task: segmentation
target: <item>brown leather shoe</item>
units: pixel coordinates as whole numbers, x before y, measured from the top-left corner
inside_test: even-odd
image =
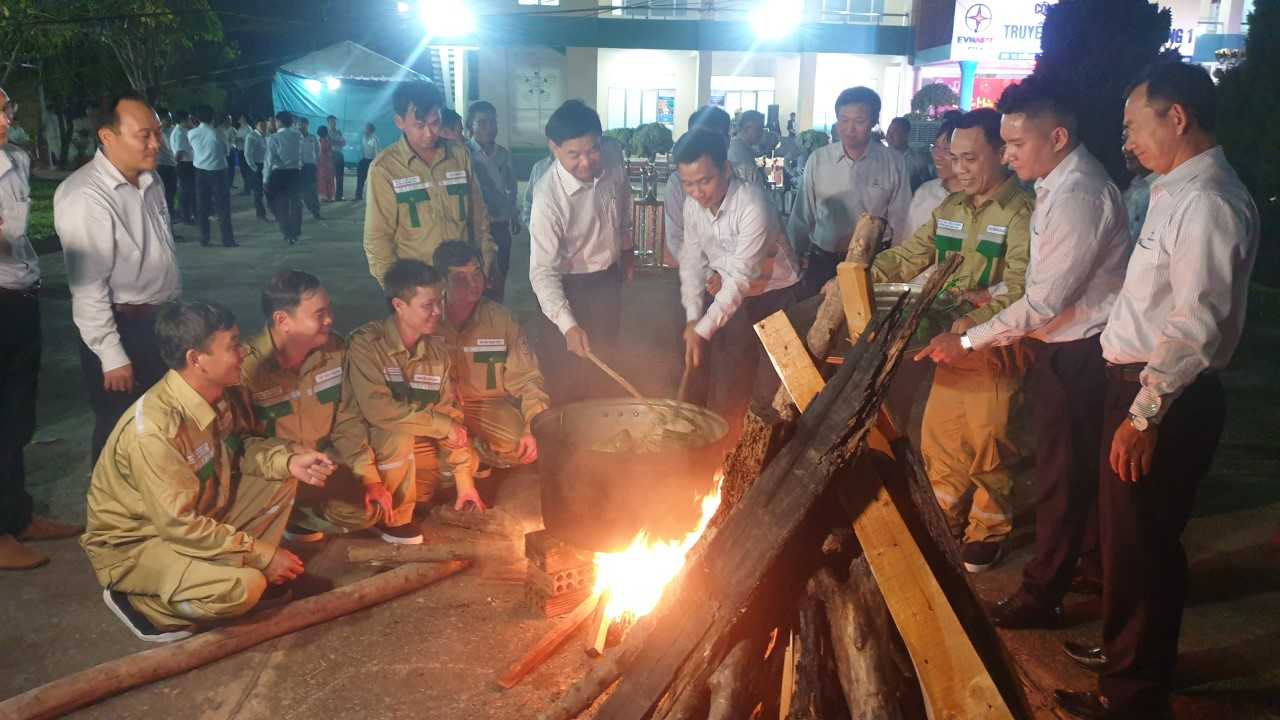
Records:
[[[83,526],[65,523],[48,518],[33,515],[28,527],[20,533],[19,539],[23,541],[34,541],[55,540],[79,536],[85,531]]]
[[[13,535],[0,535],[0,570],[26,570],[40,566],[48,562],[49,558],[19,541]]]

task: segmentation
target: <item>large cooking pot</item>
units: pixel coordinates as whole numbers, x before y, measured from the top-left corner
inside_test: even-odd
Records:
[[[611,399],[579,402],[543,412],[534,419],[531,429],[539,445],[542,511],[546,529],[562,541],[583,549],[607,552],[624,549],[638,532],[645,529],[651,536],[666,539],[681,538],[696,526],[701,512],[699,500],[710,491],[721,462],[721,441],[727,432],[727,423],[715,413],[687,403],[661,399]]]

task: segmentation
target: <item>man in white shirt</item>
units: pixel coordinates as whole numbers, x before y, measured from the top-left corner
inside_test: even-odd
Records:
[[[1083,546],[1097,546],[1085,537],[1096,498],[1100,442],[1098,424],[1104,402],[1105,370],[1098,340],[1123,281],[1130,248],[1126,214],[1119,191],[1099,161],[1078,141],[1076,112],[1053,84],[1034,76],[1005,90],[999,103],[1005,160],[1024,182],[1035,182],[1036,202],[1031,221],[1030,257],[1024,294],[994,317],[962,334],[946,333],[935,336],[927,350],[936,363],[955,363],[970,351],[1010,344],[1026,336],[1035,355],[1028,384],[1033,408],[1037,483],[1035,554],[1025,567],[1021,587],[991,610],[994,624],[1009,629],[1058,627],[1063,617],[1062,600],[1071,587]],[[1084,572],[1094,580],[1101,575],[1094,557]]]
[[[486,193],[486,206],[489,213],[490,231],[498,250],[492,282],[485,295],[501,304],[505,295],[505,280],[509,271],[512,238],[520,232],[520,212],[516,178],[513,171],[510,151],[496,142],[499,128],[496,109],[489,101],[479,100],[468,106],[467,124],[471,137],[469,146],[472,150],[473,165],[487,173],[492,182],[482,185],[482,191],[495,194],[491,202]]]
[[[252,171],[245,162],[245,146],[247,138],[255,130],[255,123],[247,114],[241,114],[233,128],[232,144],[236,167],[239,167],[242,181],[242,190],[241,195],[246,196],[251,195],[253,184],[251,178]]]
[[[1192,513],[1198,484],[1210,469],[1225,421],[1226,403],[1219,372],[1227,366],[1242,336],[1250,278],[1259,244],[1258,210],[1212,134],[1217,116],[1216,89],[1207,71],[1198,65],[1173,62],[1147,67],[1129,94],[1124,113],[1127,143],[1143,165],[1161,176],[1152,186],[1150,208],[1101,339],[1102,354],[1107,363],[1101,446],[1110,453],[1100,462],[1099,519],[1104,572],[1102,647],[1072,646],[1065,648],[1076,660],[1102,669],[1097,693],[1057,692],[1059,706],[1073,716],[1092,718],[1171,718],[1170,696],[1186,592],[1187,561],[1180,537]]]
[[[914,231],[906,226],[911,192],[905,161],[901,155],[872,140],[872,130],[878,122],[882,102],[875,92],[864,86],[843,90],[836,100],[836,135],[841,139],[811,153],[806,163],[802,185],[787,229],[804,269],[799,295],[801,299],[816,295],[825,283],[836,275],[836,265],[843,259],[858,219],[863,212],[888,220],[886,245],[900,244]]]
[[[950,154],[950,138],[955,129],[957,121],[962,114],[957,111],[953,117],[945,119],[939,127],[931,151],[937,177],[922,184],[914,191],[909,209],[907,226],[912,234],[926,223],[932,222],[933,211],[951,194],[961,190],[960,183],[952,165]],[[905,236],[896,245],[906,240]]]
[[[340,201],[344,199],[344,185],[345,163],[344,151],[346,144],[345,138],[337,125],[338,117],[329,114],[326,119],[328,130],[328,136],[331,144],[333,168],[336,186],[335,201]]]
[[[907,170],[911,188],[913,192],[927,181],[933,178],[934,165],[929,158],[921,149],[910,147],[911,124],[909,119],[905,117],[896,117],[890,123],[885,135],[886,144],[892,150],[901,154],[904,160]]]
[[[280,111],[275,117],[278,130],[267,139],[263,171],[263,179],[265,190],[283,237],[288,244],[295,244],[299,238],[302,224],[302,160],[304,139],[299,131],[294,128],[294,116],[287,111]]]
[[[214,112],[210,106],[204,105],[197,108],[195,112],[200,124],[188,133],[189,144],[192,148],[195,173],[197,222],[201,236],[201,245],[207,247],[211,245],[211,229],[209,219],[210,213],[216,213],[219,219],[221,243],[226,247],[235,247],[239,245],[235,240],[231,222],[227,159],[229,152],[224,132],[213,126]]]
[[[171,218],[175,218],[174,212],[178,186],[177,160],[169,141],[174,126],[172,117],[168,110],[162,107],[157,107],[156,111],[161,121],[162,127],[162,142],[157,161],[157,171],[163,181],[166,202]]]
[[[602,132],[598,114],[580,100],[570,100],[559,107],[545,126],[549,147],[555,159],[535,189],[530,224],[531,245],[530,280],[543,314],[564,336],[563,345],[552,338],[546,342],[541,365],[548,370],[553,399],[558,403],[613,394],[601,372],[583,360],[592,354],[610,356],[615,346],[621,320],[621,288],[634,274],[631,189],[622,164],[602,150]]]
[[[555,155],[548,155],[535,162],[530,171],[524,194],[521,212],[521,219],[524,226],[528,227],[530,222],[533,204],[534,191],[540,180],[552,166],[555,161]],[[603,155],[606,163],[616,162],[625,168],[627,153],[621,142],[611,136],[603,135],[600,142]]]
[[[244,167],[244,180],[247,188],[253,195],[256,214],[259,220],[264,221],[268,220],[264,203],[263,180],[263,167],[266,156],[266,143],[267,123],[266,119],[258,119],[246,135],[244,139],[243,155]]]
[[[182,222],[189,224],[195,224],[196,202],[195,175],[192,147],[189,141],[189,131],[194,126],[190,115],[187,111],[181,110],[174,113],[175,124],[170,132],[169,145],[175,155],[177,166],[178,197],[176,217]]]
[[[38,258],[27,237],[31,202],[29,188],[30,158],[24,150],[8,141],[17,106],[0,87],[0,313],[5,317],[4,332],[0,334],[0,439],[0,570],[25,570],[47,563],[49,558],[25,543],[30,541],[74,537],[84,528],[33,515],[32,499],[25,489],[24,449],[34,434],[37,386],[41,357],[41,340],[39,300],[40,272]]]
[[[664,184],[665,248],[667,257],[663,261],[673,265],[678,264],[683,242],[684,209],[686,197],[678,170],[674,170]],[[689,132],[700,128],[718,133],[727,139],[731,131],[732,120],[726,111],[717,106],[706,106],[691,114],[688,121]]]
[[[320,150],[318,138],[309,132],[309,120],[304,117],[296,117],[297,127],[301,137],[301,180],[300,191],[302,200],[304,204],[316,220],[321,220],[317,178],[317,161]]]
[[[154,319],[161,305],[180,296],[181,280],[161,181],[155,170],[162,132],[158,117],[142,96],[127,94],[111,98],[101,114],[97,134],[101,146],[92,160],[60,183],[53,200],[55,227],[63,248],[72,299],[72,315],[81,337],[80,358],[90,403],[95,416],[91,459],[95,461],[120,415],[167,371],[156,342]]]
[[[729,161],[727,144],[722,134],[706,129],[695,129],[685,135],[675,149],[674,158],[686,196],[693,201],[684,203],[684,242],[681,250],[680,271],[681,296],[687,319],[684,335],[686,368],[706,368],[709,385],[708,406],[730,422],[729,443],[736,438],[749,399],[768,404],[780,383],[751,327],[757,322],[793,304],[798,274],[787,240],[760,185],[742,180]]]
[[[730,140],[728,148],[728,159],[736,176],[745,182],[763,184],[764,180],[763,173],[756,163],[756,146],[764,139],[765,127],[765,115],[755,110],[747,110],[742,113],[738,120],[737,134]]]
[[[381,150],[380,142],[376,133],[376,127],[371,123],[367,123],[361,138],[361,159],[357,168],[357,186],[353,201],[364,199],[364,193],[370,165]]]

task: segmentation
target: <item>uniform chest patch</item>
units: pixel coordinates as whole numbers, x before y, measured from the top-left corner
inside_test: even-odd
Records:
[[[420,176],[413,176],[405,178],[395,179],[392,182],[393,188],[396,193],[401,193],[424,189],[428,186],[423,182]]]
[[[948,231],[953,232],[964,232],[964,223],[956,221],[939,218],[936,222],[936,228],[938,232]]]
[[[342,367],[337,367],[315,374],[315,391],[318,393],[322,391],[338,385],[341,381],[343,375],[343,371]]]
[[[461,185],[467,184],[467,171],[459,170],[457,171],[447,171],[444,180],[439,183],[444,186]]]
[[[442,381],[441,376],[416,373],[413,377],[409,384],[413,389],[420,390],[439,391]]]
[[[252,394],[252,399],[257,403],[268,403],[273,400],[277,399],[284,395],[284,388],[277,386],[257,391]]]
[[[405,381],[401,368],[397,367],[384,367],[384,376],[388,383],[404,383]]]
[[[505,338],[477,338],[474,345],[464,347],[463,350],[469,353],[475,353],[501,351],[505,351],[507,348]]]
[[[988,225],[986,228],[986,232],[994,235],[1002,236],[1006,236],[1008,232],[1007,226]]]

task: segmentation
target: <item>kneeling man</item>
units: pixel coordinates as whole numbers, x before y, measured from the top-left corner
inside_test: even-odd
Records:
[[[93,472],[88,496],[87,529],[81,540],[111,610],[141,640],[163,642],[186,638],[197,625],[242,616],[258,604],[269,584],[282,585],[303,573],[303,561],[279,545],[295,496],[297,480],[322,486],[334,466],[322,452],[290,448],[284,440],[254,438],[224,391],[239,383],[242,358],[238,329],[231,311],[212,303],[176,302],[161,309],[155,323],[159,353],[171,370],[128,409],[109,436]]]
[[[451,240],[439,246],[433,253],[433,268],[446,277],[445,308],[441,331],[450,352],[467,429],[479,454],[487,463],[500,467],[532,463],[537,459],[537,446],[530,429],[531,420],[549,406],[549,397],[544,388],[544,379],[522,327],[503,305],[483,297],[486,280],[479,251],[471,244]]]

